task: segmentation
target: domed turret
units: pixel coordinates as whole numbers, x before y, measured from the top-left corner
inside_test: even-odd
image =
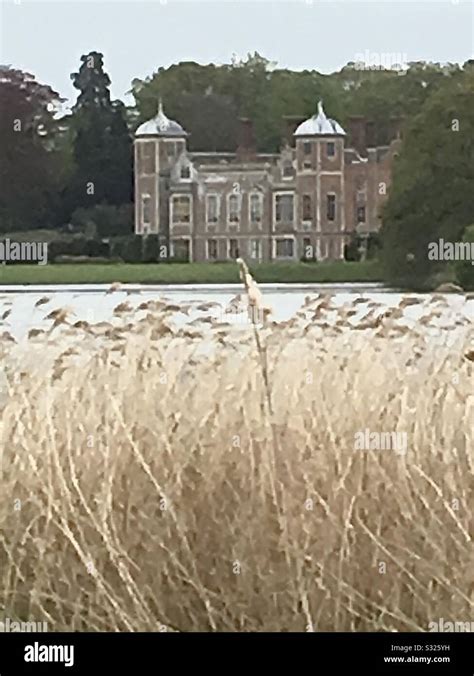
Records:
[[[327,117],[323,108],[322,101],[319,101],[318,106],[318,114],[313,116],[299,125],[294,134],[296,137],[307,136],[344,136],[347,134],[337,121]]]
[[[150,120],[145,122],[138,127],[134,135],[138,137],[148,136],[171,137],[184,137],[188,135],[187,133],[178,122],[169,119],[163,111],[162,103],[160,98],[158,109],[158,112],[156,116]]]

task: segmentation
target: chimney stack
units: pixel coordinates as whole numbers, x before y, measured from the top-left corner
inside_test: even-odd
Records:
[[[376,136],[375,123],[371,120],[366,122],[366,142],[367,148],[373,148],[377,146],[376,140]]]
[[[367,125],[366,120],[364,116],[351,116],[349,119],[349,126],[350,146],[356,150],[361,155],[366,155],[367,143],[366,129]]]
[[[248,161],[254,159],[256,155],[256,147],[253,123],[252,119],[243,117],[239,118],[240,126],[238,140],[239,138],[238,146],[236,152],[237,157],[239,161]]]
[[[294,147],[294,133],[299,125],[306,119],[306,117],[300,116],[291,115],[287,115],[282,117],[283,123],[282,144],[283,148],[286,145],[290,147]]]

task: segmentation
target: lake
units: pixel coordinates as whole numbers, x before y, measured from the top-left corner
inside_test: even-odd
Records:
[[[173,315],[173,321],[179,324],[194,322],[207,317],[216,322],[223,322],[237,326],[249,326],[245,308],[237,303],[229,307],[230,301],[243,292],[242,284],[228,285],[162,285],[158,286],[124,285],[111,293],[109,285],[37,286],[0,286],[0,317],[8,312],[0,327],[20,341],[33,328],[48,328],[53,320],[46,320],[48,313],[59,308],[67,308],[70,313],[70,322],[84,320],[92,324],[107,321],[113,323],[122,321],[127,312],[117,314],[113,311],[121,304],[126,304],[135,319],[148,314],[146,310],[137,310],[138,306],[148,301],[162,300],[172,305],[180,306]],[[278,322],[284,322],[300,311],[308,299],[323,293],[332,295],[331,310],[327,314],[327,321],[331,324],[337,317],[337,309],[351,304],[359,297],[377,306],[380,313],[397,306],[402,299],[413,298],[420,301],[404,308],[403,318],[408,326],[416,324],[432,301],[433,294],[410,294],[387,288],[380,284],[345,283],[341,284],[260,284],[265,303],[272,308],[271,318]],[[474,319],[474,299],[468,299],[462,294],[447,294],[442,296],[443,300],[440,311],[427,328],[436,333],[439,329],[446,328],[460,317],[463,322]],[[355,311],[350,321],[354,326],[364,315],[365,305],[361,303],[354,306]],[[49,300],[36,308],[36,303],[41,298]]]

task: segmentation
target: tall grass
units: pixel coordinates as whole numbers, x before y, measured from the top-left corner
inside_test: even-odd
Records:
[[[400,340],[337,336],[316,341],[276,327],[259,329],[271,393],[271,414],[261,357],[252,335],[220,335],[207,350],[202,341],[171,336],[156,323],[131,333],[126,342],[110,343],[77,367],[57,371],[49,364],[11,383],[2,419],[0,518],[0,604],[6,616],[49,621],[50,630],[308,631],[426,630],[433,619],[471,620],[474,600],[473,533],[473,427],[472,362],[464,358],[466,344],[428,349],[408,334]],[[373,431],[402,431],[408,434],[408,453],[354,450],[355,433],[367,428]]]

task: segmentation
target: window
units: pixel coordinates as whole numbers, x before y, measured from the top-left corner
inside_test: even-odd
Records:
[[[333,194],[328,194],[327,197],[327,219],[330,221],[334,221],[336,216],[336,196]]]
[[[250,258],[253,260],[261,260],[261,241],[257,239],[253,239],[251,240],[250,241]]]
[[[294,243],[293,239],[276,239],[276,258],[292,258],[294,250]]]
[[[155,171],[155,146],[153,142],[140,142],[138,145],[138,154],[139,162],[141,173],[146,174],[153,174]]]
[[[145,193],[142,197],[142,226],[151,225],[151,196]]]
[[[207,239],[207,258],[210,260],[216,260],[217,258],[217,240],[213,239],[209,239],[208,241]]]
[[[251,224],[261,224],[262,218],[263,196],[259,193],[250,194],[250,215],[249,219]]]
[[[181,179],[185,180],[189,180],[191,177],[191,172],[190,167],[189,165],[185,165],[181,167],[180,175]]]
[[[206,222],[209,224],[214,224],[218,222],[219,218],[219,196],[215,194],[208,194],[206,200]]]
[[[172,224],[186,224],[190,223],[191,219],[191,200],[190,196],[186,195],[179,196],[172,196]]]
[[[311,170],[313,165],[312,164],[312,160],[311,156],[312,152],[312,145],[310,142],[306,141],[303,144],[303,170]]]
[[[176,153],[176,149],[175,142],[171,142],[169,140],[166,144],[166,149],[168,157],[174,157]]]
[[[230,239],[228,242],[228,257],[232,259],[235,259],[239,257],[238,241],[235,239]]]
[[[302,204],[302,217],[304,221],[312,221],[312,198],[310,194],[304,194]]]
[[[171,257],[176,261],[189,262],[190,258],[190,240],[188,239],[181,238],[170,241]]]
[[[294,217],[294,194],[277,194],[275,197],[275,217],[276,223],[293,223]]]
[[[328,142],[326,146],[327,154],[328,157],[334,157],[335,155],[335,143],[333,142]]]
[[[293,175],[293,167],[292,162],[286,160],[283,164],[283,170],[282,175],[283,173],[283,178],[291,178]]]
[[[240,211],[241,199],[240,194],[234,194],[228,195],[228,222],[231,223],[238,224],[240,221]]]
[[[313,248],[311,244],[311,239],[307,237],[303,238],[303,260],[312,260],[314,257],[313,252]]]
[[[357,222],[360,223],[365,223],[366,219],[366,210],[365,206],[361,206],[357,207]]]

